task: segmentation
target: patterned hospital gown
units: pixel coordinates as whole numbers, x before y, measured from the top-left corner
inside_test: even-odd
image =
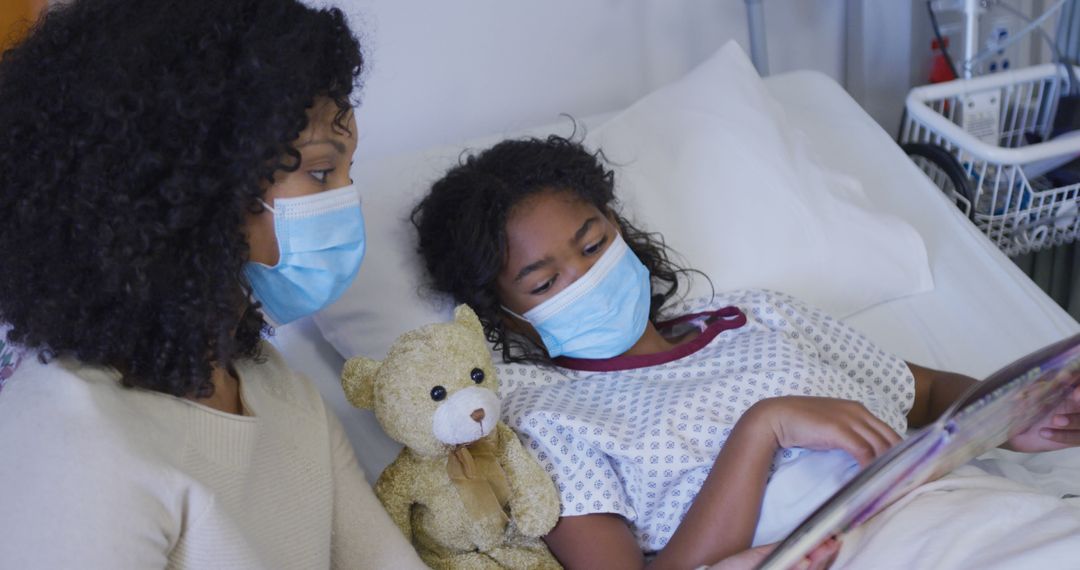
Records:
[[[627,518],[643,551],[652,552],[662,549],[684,516],[739,417],[756,401],[786,395],[833,397],[858,401],[901,434],[914,398],[914,379],[903,361],[879,349],[852,328],[782,293],[754,290],[719,294],[713,299],[691,300],[675,305],[665,314],[682,315],[683,325],[694,323],[703,331],[691,353],[668,355],[669,361],[660,363],[631,362],[629,370],[597,371],[501,363],[498,367],[504,407],[503,420],[517,431],[528,448],[554,480],[561,495],[563,516],[613,512]],[[808,451],[789,448],[777,453],[772,470]],[[737,307],[745,317],[745,324],[732,329],[734,309],[718,313],[718,308]],[[590,361],[560,360],[558,364],[578,367]],[[598,367],[611,367],[607,360]]]

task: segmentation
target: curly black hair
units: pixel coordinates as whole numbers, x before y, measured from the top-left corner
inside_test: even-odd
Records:
[[[671,258],[675,255],[665,244],[661,235],[644,231],[633,225],[621,213],[614,193],[615,172],[605,166],[606,160],[602,151],[588,152],[572,133],[569,137],[529,138],[503,141],[480,153],[467,155],[432,186],[429,192],[413,209],[410,218],[418,233],[418,252],[423,259],[433,288],[471,306],[480,318],[488,339],[507,362],[530,362],[546,365],[551,362],[546,353],[532,341],[506,327],[496,288],[496,279],[506,260],[507,240],[505,227],[508,216],[515,206],[531,195],[550,190],[569,192],[615,218],[623,238],[650,273],[652,288],[650,319],[656,320],[661,309],[678,293],[681,275],[693,270],[679,267]]]
[[[319,97],[328,97],[338,106],[335,128],[344,128],[363,65],[359,43],[339,9],[313,9],[296,0],[78,0],[48,10],[24,41],[0,55],[0,320],[10,326],[8,340],[39,351],[43,361],[66,355],[87,364],[113,367],[122,374],[124,384],[182,396],[212,394],[211,369],[244,358],[258,358],[260,337],[267,328],[242,271],[250,253],[243,229],[247,213],[260,212],[258,200],[278,170],[296,169],[300,154],[290,145],[307,126],[307,111]]]

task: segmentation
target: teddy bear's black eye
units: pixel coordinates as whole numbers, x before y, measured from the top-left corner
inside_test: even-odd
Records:
[[[474,382],[478,384],[483,382],[485,375],[482,369],[478,368],[474,368],[471,372],[471,378]]]
[[[440,401],[446,398],[447,393],[446,389],[442,386],[436,386],[431,389],[430,396],[435,401]]]

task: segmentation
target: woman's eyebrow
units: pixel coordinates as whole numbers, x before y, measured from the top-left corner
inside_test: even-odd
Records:
[[[297,150],[307,146],[323,144],[328,144],[333,146],[340,154],[345,154],[346,148],[342,142],[332,139],[320,139],[316,140],[310,140],[296,145]]]

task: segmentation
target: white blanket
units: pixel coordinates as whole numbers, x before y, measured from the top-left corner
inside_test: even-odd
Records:
[[[1015,461],[1003,460],[998,453],[964,466],[946,478],[922,486],[843,538],[841,553],[833,569],[985,569],[1074,568],[1080,566],[1080,499],[1061,496],[1080,493],[1080,450],[1073,449]],[[1012,479],[998,476],[1007,473]]]

